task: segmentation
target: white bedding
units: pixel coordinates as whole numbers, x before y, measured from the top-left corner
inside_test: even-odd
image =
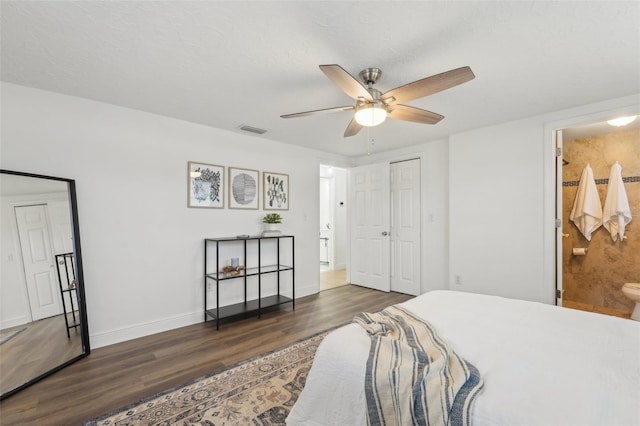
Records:
[[[468,293],[445,291],[433,291],[401,304],[433,325],[444,340],[460,355],[478,368],[484,380],[484,386],[472,411],[473,426],[495,425],[640,425],[640,322],[536,303]],[[364,375],[370,340],[363,328],[354,323],[333,331],[323,341],[318,350],[304,389],[287,419],[287,425],[366,425],[364,385]]]

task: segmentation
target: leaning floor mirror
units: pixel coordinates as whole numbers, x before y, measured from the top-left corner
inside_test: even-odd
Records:
[[[86,311],[75,182],[69,179],[4,170],[0,170],[0,385],[0,400],[7,397],[89,354],[90,350]]]

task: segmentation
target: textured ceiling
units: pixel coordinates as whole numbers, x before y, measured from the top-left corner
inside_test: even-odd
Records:
[[[238,132],[242,123],[269,130],[260,137],[352,156],[425,142],[466,130],[640,92],[640,2],[532,2],[524,1],[502,2],[330,2],[112,1],[38,2],[2,1],[1,77],[4,81],[101,101]],[[354,76],[364,67],[380,67],[384,73],[377,86],[382,92],[421,78],[466,65],[473,69],[476,79],[446,91],[408,103],[445,115],[445,120],[433,126],[391,120],[351,138],[342,138],[351,113],[343,112],[285,120],[278,117],[283,114],[353,104],[318,68],[318,64],[340,64]]]

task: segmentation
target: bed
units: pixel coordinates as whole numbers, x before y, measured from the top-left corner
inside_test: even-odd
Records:
[[[477,367],[485,384],[471,408],[471,421],[474,426],[491,425],[640,425],[640,322],[532,302],[453,291],[431,291],[399,305],[429,322],[453,350]],[[368,335],[359,324],[349,324],[330,333],[321,343],[301,394],[287,419],[287,425],[367,425],[366,403],[364,391],[365,369],[371,343]]]

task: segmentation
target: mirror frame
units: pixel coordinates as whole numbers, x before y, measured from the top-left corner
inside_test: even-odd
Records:
[[[83,268],[79,229],[77,200],[75,180],[64,178],[0,169],[0,174],[5,174],[59,181],[67,183],[69,199],[69,203],[71,211],[74,251],[74,255],[78,309],[80,324],[82,350],[81,354],[22,384],[0,395],[0,401],[35,383],[66,367],[90,354],[89,333],[88,329],[87,316],[85,297]]]

